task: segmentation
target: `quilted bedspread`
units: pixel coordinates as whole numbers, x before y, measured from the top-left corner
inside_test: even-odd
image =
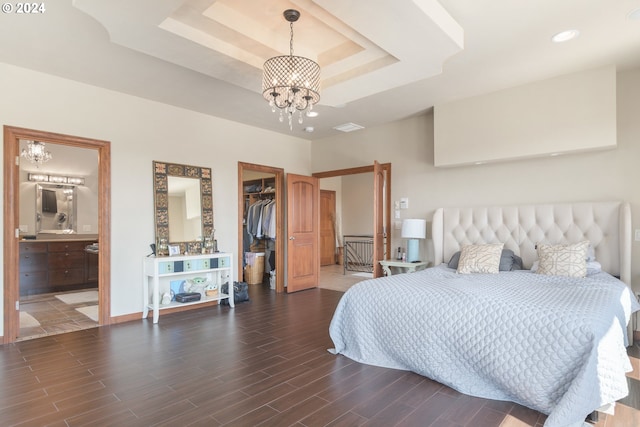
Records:
[[[587,415],[605,404],[612,403],[628,394],[625,373],[632,369],[625,347],[626,327],[632,313],[640,308],[626,285],[606,273],[598,273],[581,279],[540,275],[525,271],[462,275],[443,265],[422,271],[363,281],[349,289],[339,302],[330,326],[330,333],[336,352],[362,363],[416,372],[469,395],[491,399],[512,401],[547,414],[546,427],[582,426]]]

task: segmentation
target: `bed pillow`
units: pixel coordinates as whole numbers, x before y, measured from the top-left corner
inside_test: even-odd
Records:
[[[536,273],[539,274],[574,277],[585,277],[587,272],[586,261],[587,252],[589,245],[589,241],[583,241],[578,243],[565,245],[555,245],[539,244],[537,248],[538,258],[538,267]]]
[[[500,258],[504,244],[501,243],[497,244],[470,245],[462,247],[457,269],[457,273],[463,274],[478,273],[486,273],[497,274],[499,271]]]
[[[510,249],[502,249],[499,265],[499,271],[506,271],[523,270],[523,263],[522,258],[517,255]],[[457,251],[459,252],[454,253],[448,263],[448,267],[453,269],[457,269],[458,267],[460,255],[461,251]]]

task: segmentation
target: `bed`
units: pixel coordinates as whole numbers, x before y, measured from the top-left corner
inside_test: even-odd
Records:
[[[640,308],[628,285],[630,278],[631,225],[629,204],[620,202],[589,203],[475,208],[438,208],[432,220],[435,267],[422,271],[363,281],[348,290],[339,302],[330,326],[330,334],[335,347],[332,351],[362,363],[414,371],[469,395],[491,399],[512,401],[547,414],[546,427],[582,426],[586,417],[595,410],[610,411],[615,402],[628,394],[625,373],[632,369],[625,348],[630,343],[628,326],[631,314]],[[522,270],[464,274],[448,266],[452,256],[465,252],[463,264],[468,264],[470,250],[499,245],[501,255],[510,250],[522,264]],[[591,268],[581,277],[532,272],[531,267],[546,268],[546,262],[537,258],[540,250],[580,247],[591,259]]]

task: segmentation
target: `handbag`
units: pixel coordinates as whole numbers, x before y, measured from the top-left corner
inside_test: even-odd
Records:
[[[248,284],[245,282],[239,282],[233,281],[234,302],[235,304],[250,300],[248,292]],[[223,284],[221,287],[221,292],[227,295],[228,291],[228,284]],[[228,299],[224,299],[220,301],[220,305],[228,305]]]

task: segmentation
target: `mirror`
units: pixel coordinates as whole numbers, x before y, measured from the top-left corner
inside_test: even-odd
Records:
[[[65,234],[75,234],[77,230],[75,221],[77,212],[76,204],[77,196],[77,187],[72,185],[50,184],[37,184],[36,189],[36,233],[42,233]]]
[[[203,246],[203,238],[211,236],[213,232],[213,203],[211,173],[211,169],[193,166],[153,161],[154,177],[154,194],[157,255],[168,255],[167,244],[180,246],[180,253],[201,253]]]
[[[195,240],[202,236],[202,223],[200,185],[199,179],[172,176],[168,176],[168,198],[169,232],[169,241],[173,242],[180,241],[188,241]]]

